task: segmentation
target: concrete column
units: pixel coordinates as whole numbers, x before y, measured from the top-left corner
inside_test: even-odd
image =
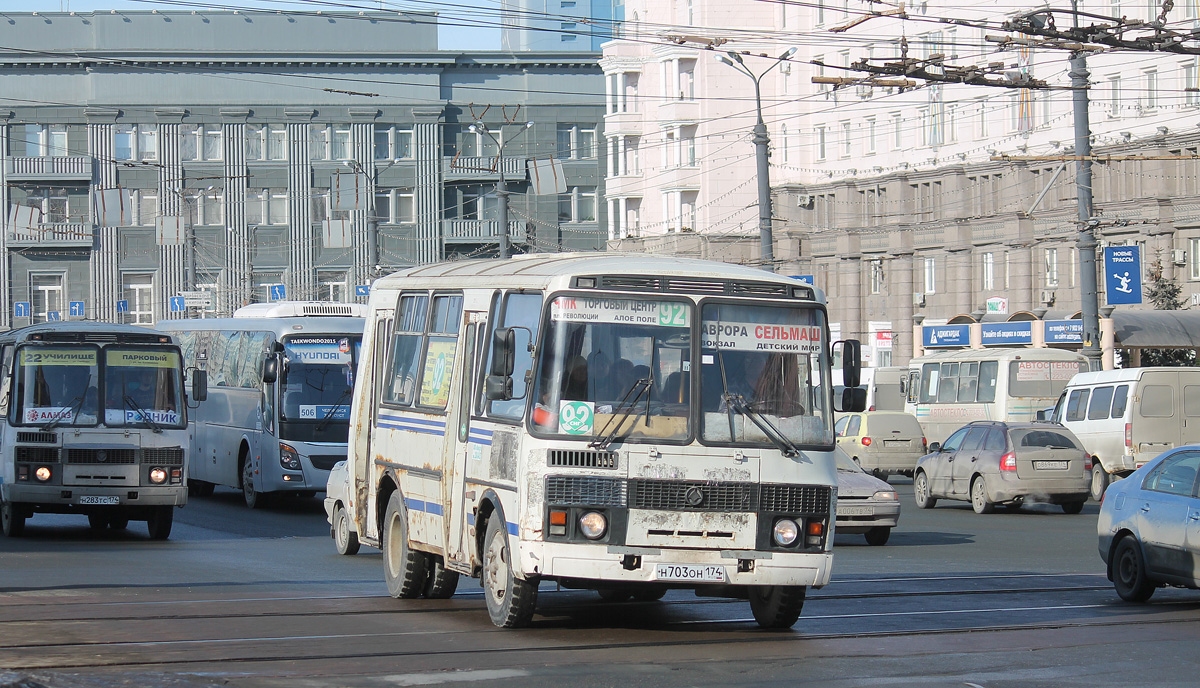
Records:
[[[411,247],[402,259],[409,264],[422,264],[436,262],[444,257],[441,220],[444,214],[444,198],[441,142],[443,109],[414,110],[416,119],[414,135],[415,154],[417,158],[417,175],[415,193],[415,207],[417,224],[415,242],[405,242]]]
[[[304,300],[315,299],[317,295],[314,270],[315,242],[311,210],[312,178],[310,158],[310,121],[314,113],[309,107],[292,111],[285,111],[288,121],[286,127],[287,135],[288,165],[289,247],[286,273],[283,278],[289,300]]]
[[[891,269],[888,278],[889,284],[895,284],[894,288],[889,288],[889,314],[891,318],[893,334],[893,365],[905,365],[914,355],[914,344],[912,334],[912,323],[914,311],[913,299],[914,287],[914,277],[913,252],[895,254],[891,262]]]
[[[101,227],[97,217],[92,219],[98,235],[89,262],[89,271],[92,282],[89,308],[85,309],[88,317],[105,322],[119,322],[115,304],[120,297],[122,279],[119,268],[119,227]],[[111,121],[89,123],[87,127],[88,137],[88,153],[93,159],[93,189],[113,188],[117,186],[117,174],[114,150],[113,125]]]
[[[220,291],[215,306],[219,314],[230,314],[238,308],[249,303],[251,295],[251,236],[245,214],[249,175],[246,160],[246,118],[249,114],[249,110],[222,112],[227,119],[240,121],[227,121],[222,125],[224,154],[224,195],[226,230],[225,262]]]
[[[973,253],[968,246],[958,246],[947,249],[946,291],[952,293],[955,305],[956,314],[966,314],[975,310],[978,306],[974,302],[976,298],[972,269]]]
[[[182,110],[165,110],[158,113],[159,164],[158,197],[160,216],[183,216],[187,216],[183,198],[185,191],[184,172],[181,158]],[[184,288],[186,267],[185,258],[186,245],[165,245],[159,247],[161,268],[159,278],[160,297],[155,300],[155,318],[184,318],[186,313],[170,311],[168,307],[170,297],[178,295]]]
[[[0,262],[0,328],[7,329],[12,327],[12,281],[11,263],[7,247],[7,241],[9,229],[7,223],[9,204],[9,191],[3,161],[7,159],[9,154],[8,146],[10,125],[6,119],[13,114],[10,110],[0,114],[5,118],[0,124],[0,254],[3,258]]]
[[[862,263],[860,255],[844,256],[839,262],[837,268],[840,274],[840,286],[838,298],[842,338],[850,338],[863,339],[866,330],[862,317]]]
[[[1010,299],[1010,313],[1021,310],[1030,310],[1042,304],[1036,301],[1037,296],[1034,292],[1035,288],[1033,276],[1033,253],[1032,248],[1024,243],[1010,244],[1006,247],[1008,266],[1008,281],[1005,286]]]

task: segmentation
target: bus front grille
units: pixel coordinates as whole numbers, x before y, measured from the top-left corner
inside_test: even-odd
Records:
[[[630,479],[629,484],[630,508],[652,510],[685,511],[747,512],[754,510],[755,484],[749,483],[710,482],[641,479]]]
[[[551,449],[548,456],[548,465],[554,467],[571,467],[616,469],[618,464],[617,453],[612,451]]]
[[[588,476],[549,476],[546,480],[546,503],[554,505],[576,505],[621,507],[626,505],[627,498],[625,481],[620,479]]]
[[[15,447],[15,460],[19,462],[42,463],[57,463],[59,460],[59,452],[58,448],[52,447]]]
[[[142,448],[142,463],[161,465],[182,466],[184,462],[184,451],[182,447],[163,447],[159,448]]]
[[[17,443],[24,443],[56,444],[57,440],[57,434],[49,432],[17,432]]]
[[[766,512],[812,514],[817,515],[830,513],[831,492],[830,488],[818,486],[763,484],[760,510]]]
[[[66,463],[73,464],[134,464],[138,463],[137,449],[133,448],[65,448]]]

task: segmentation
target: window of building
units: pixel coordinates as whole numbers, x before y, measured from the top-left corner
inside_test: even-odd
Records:
[[[153,226],[158,215],[158,208],[157,204],[158,198],[156,191],[140,189],[134,192],[134,206],[136,210],[136,214],[134,218],[134,224],[141,226]]]
[[[410,224],[415,222],[415,197],[410,189],[381,189],[375,195],[375,210],[377,222],[385,224]]]
[[[596,131],[594,127],[589,125],[559,124],[556,131],[557,143],[557,158],[562,159],[592,159],[596,157]]]
[[[153,286],[154,278],[154,273],[123,273],[121,277],[122,283],[121,298],[128,302],[128,311],[125,315],[125,322],[131,324],[154,324]]]
[[[1156,109],[1158,103],[1157,98],[1158,75],[1157,70],[1153,69],[1143,71],[1143,85],[1139,100],[1139,105],[1143,111],[1151,111]]]
[[[349,124],[316,124],[310,126],[309,132],[310,140],[310,149],[309,153],[312,160],[326,160],[333,161],[348,160],[353,158],[350,148],[351,138],[351,129]]]
[[[924,288],[926,294],[932,294],[936,293],[936,261],[934,257],[926,257],[924,260]]]
[[[697,165],[696,138],[697,129],[694,125],[680,128],[680,161],[683,166],[693,167]],[[785,148],[784,157],[785,163],[787,156],[786,148],[788,140],[785,127],[785,134],[783,138]]]
[[[10,153],[14,155],[22,155],[30,157],[43,157],[72,155],[68,148],[68,125],[56,125],[25,124],[22,131],[19,124],[14,126],[14,149]],[[24,152],[20,152],[20,146],[23,142]]]
[[[317,270],[318,300],[332,302],[347,302],[349,294],[349,283],[347,271],[342,270]]]
[[[865,151],[869,155],[874,155],[877,151],[877,122],[876,117],[866,117],[866,129],[867,133]]]
[[[1190,279],[1195,280],[1200,280],[1200,238],[1195,237],[1189,238],[1189,263]]]
[[[51,319],[62,319],[64,283],[65,275],[59,271],[54,273],[30,273],[29,281],[32,321],[36,323],[45,322]]]
[[[1107,95],[1108,117],[1112,119],[1120,117],[1121,111],[1121,75],[1113,75],[1108,77],[1108,91]]]
[[[685,101],[692,101],[695,97],[695,75],[694,73],[696,62],[695,60],[680,59],[678,61],[678,79],[679,83],[678,98]]]
[[[1057,287],[1059,282],[1058,277],[1058,253],[1057,248],[1046,248],[1044,251],[1044,265],[1045,287]]]
[[[816,143],[816,158],[819,160],[827,160],[827,129],[823,126],[817,126],[815,131]]]
[[[114,132],[114,158],[118,160],[154,160],[158,159],[157,146],[157,126],[144,124],[142,125],[116,125]],[[64,130],[63,151],[57,155],[64,155],[66,146]]]
[[[990,252],[984,252],[981,257],[982,268],[981,281],[983,290],[991,290],[995,289],[994,278],[994,253]]]
[[[884,268],[882,259],[876,259],[868,261],[870,280],[870,294],[881,294],[884,283]]]
[[[852,146],[852,129],[850,121],[840,121],[841,137],[841,158],[848,158],[851,156]]]
[[[223,138],[221,126],[217,125],[205,125],[183,125],[180,130],[180,158],[185,161],[219,161],[223,159],[222,142]]]
[[[255,271],[252,275],[252,279],[254,286],[253,298],[258,302],[271,302],[271,287],[277,286],[283,284],[282,271]]]
[[[893,133],[892,150],[897,151],[902,150],[904,146],[904,136],[902,114],[897,112],[890,115]]]
[[[558,218],[560,222],[596,222],[596,188],[589,186],[578,186],[569,188],[567,193],[559,195],[558,208],[559,206]]]
[[[247,160],[254,161],[281,161],[286,160],[286,127],[282,125],[265,125],[251,124],[246,127],[246,141],[247,145],[246,154]]]
[[[374,136],[373,155],[375,160],[386,160],[409,159],[413,157],[413,139],[414,133],[412,129],[388,125],[377,125],[374,130]]]
[[[286,189],[261,189],[247,193],[246,212],[246,221],[248,225],[288,225],[288,197]]]

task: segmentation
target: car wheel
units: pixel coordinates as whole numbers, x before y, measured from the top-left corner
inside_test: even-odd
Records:
[[[1132,602],[1146,602],[1156,590],[1154,584],[1149,580],[1140,547],[1133,536],[1125,536],[1118,544],[1114,552],[1112,563],[1114,585],[1117,593],[1124,600]]]
[[[923,509],[927,509],[932,508],[936,505],[937,499],[931,496],[927,475],[922,471],[918,471],[914,480],[914,495],[917,507]]]
[[[165,540],[169,538],[173,523],[174,506],[160,506],[153,507],[147,522],[147,528],[150,538],[156,540]]]
[[[1062,510],[1067,514],[1078,514],[1082,512],[1085,504],[1085,500],[1078,500],[1076,501],[1066,502],[1061,505]]]
[[[385,579],[389,593],[392,597],[402,599],[416,598],[423,592],[427,574],[427,556],[423,553],[411,549],[407,537],[407,514],[399,492],[395,490],[389,497],[385,513],[381,541],[385,571]]]
[[[487,608],[492,621],[496,626],[504,628],[515,628],[527,626],[532,619],[536,604],[538,589],[536,582],[516,578],[512,569],[511,552],[508,541],[509,537],[502,515],[496,512],[488,520],[483,556],[482,581]]]
[[[1092,499],[1098,502],[1102,500],[1104,492],[1110,482],[1110,477],[1098,460],[1093,459],[1093,463],[1090,487],[1090,495]]]
[[[459,578],[459,573],[444,568],[444,558],[436,556],[430,556],[431,566],[424,592],[425,597],[431,599],[450,599],[456,591]]]
[[[336,551],[341,555],[355,555],[359,550],[360,544],[356,533],[351,531],[349,515],[340,503],[336,503],[333,518],[333,526]]]
[[[989,501],[987,497],[986,485],[982,476],[977,476],[971,484],[971,501],[973,510],[979,514],[984,514],[991,513],[994,509],[994,503]]]
[[[890,527],[874,527],[865,532],[865,539],[869,545],[878,546],[885,545],[889,540],[891,529]]]
[[[807,590],[804,586],[752,586],[749,592],[749,600],[752,613],[759,627],[779,630],[791,628],[796,622],[801,614]]]

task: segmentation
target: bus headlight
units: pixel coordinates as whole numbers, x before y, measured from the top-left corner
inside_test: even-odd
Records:
[[[299,454],[292,446],[280,442],[280,464],[285,469],[297,471],[302,470]]]
[[[35,470],[34,474],[37,480],[41,482],[46,482],[50,480],[52,474],[50,468],[46,466],[40,466]]]
[[[158,484],[162,484],[167,480],[168,474],[164,468],[158,467],[154,467],[149,472],[149,478],[151,483]]]
[[[590,511],[581,516],[579,521],[580,531],[586,538],[594,540],[599,539],[604,536],[607,528],[607,521],[604,515],[598,512]]]
[[[800,528],[796,521],[786,518],[776,521],[773,530],[773,538],[776,544],[780,546],[787,547],[793,545],[798,539],[800,532]]]

